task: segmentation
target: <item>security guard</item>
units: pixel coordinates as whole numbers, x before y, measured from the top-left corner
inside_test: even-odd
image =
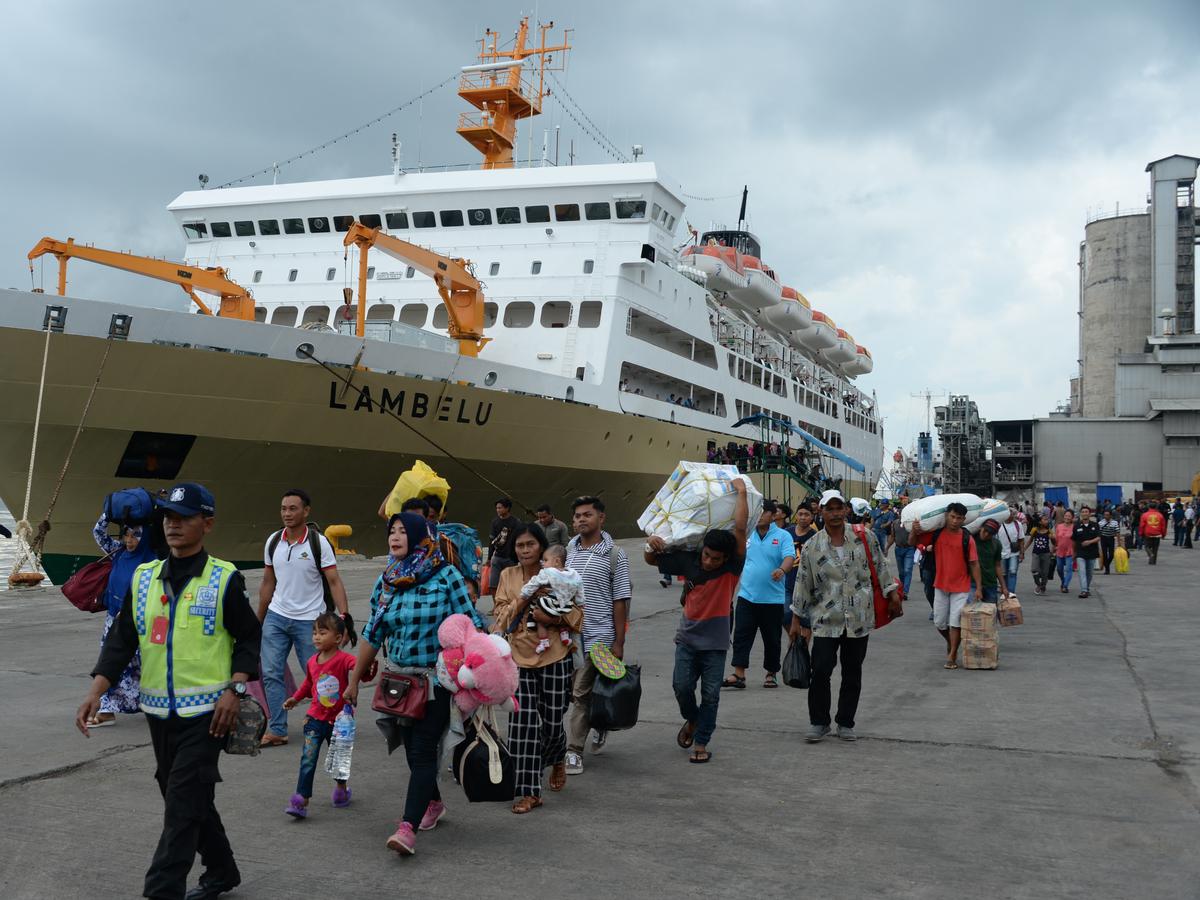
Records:
[[[140,707],[146,713],[157,765],[155,775],[164,799],[165,810],[161,837],[144,882],[144,897],[195,900],[216,897],[240,884],[240,874],[214,802],[220,753],[250,679],[257,676],[261,631],[247,596],[244,579],[232,564],[208,555],[203,541],[214,525],[215,504],[212,494],[200,484],[185,483],[174,486],[157,504],[164,510],[164,530],[170,558],[138,566],[116,623],[102,649],[89,694],[77,711],[76,726],[88,736],[87,720],[96,713],[101,698],[139,649],[141,653]],[[186,893],[186,878],[198,850],[204,867],[198,887]]]

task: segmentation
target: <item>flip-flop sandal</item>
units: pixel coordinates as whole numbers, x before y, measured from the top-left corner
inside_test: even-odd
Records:
[[[705,750],[695,750],[689,757],[689,762],[695,764],[704,764],[709,762],[712,757],[711,751]]]
[[[959,664],[952,662],[948,662],[944,664],[944,669],[951,670],[955,670],[959,668]]]
[[[689,729],[690,723],[685,723],[678,732],[677,737],[677,744],[682,748],[687,749],[692,747],[694,743],[695,728]]]
[[[565,763],[558,763],[553,766],[551,772],[549,779],[549,786],[551,790],[557,792],[562,791],[565,787],[567,779]]]
[[[288,737],[267,734],[260,740],[260,747],[265,748],[283,746],[288,745]]]
[[[543,801],[539,797],[527,796],[519,799],[512,805],[512,812],[515,814],[526,814],[543,805]]]
[[[111,718],[103,719],[89,719],[86,723],[89,729],[111,726],[115,725],[116,721],[115,717]]]
[[[767,675],[764,679],[763,688],[773,689],[778,687],[778,683],[774,675]]]
[[[743,677],[738,677],[734,675],[729,675],[720,685],[721,688],[732,688],[742,690],[746,688],[746,679]]]

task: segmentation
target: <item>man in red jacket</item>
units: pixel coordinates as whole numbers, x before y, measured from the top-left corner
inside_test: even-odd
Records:
[[[1166,517],[1156,504],[1151,504],[1148,510],[1142,514],[1139,524],[1140,533],[1147,551],[1150,565],[1156,565],[1158,551],[1161,538],[1166,535]]]

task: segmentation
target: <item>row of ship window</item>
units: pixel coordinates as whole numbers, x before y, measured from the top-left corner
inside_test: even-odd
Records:
[[[582,274],[592,274],[594,270],[594,260],[586,259],[582,265]],[[542,272],[542,260],[533,260],[530,267],[530,274],[537,275]],[[500,272],[500,262],[491,262],[489,269],[489,276],[497,276]],[[334,266],[326,269],[326,281],[332,281],[336,278],[337,270]],[[294,268],[289,270],[287,280],[292,283],[298,280],[298,269]],[[253,270],[252,283],[260,283],[263,275],[263,270]],[[411,266],[407,266],[404,272],[404,277],[411,280],[415,275],[415,269]],[[372,281],[375,277],[375,266],[368,266],[367,279]],[[399,273],[389,276],[393,279],[399,279]]]
[[[430,307],[421,302],[401,305],[398,316],[394,304],[373,304],[367,308],[366,322],[371,323],[386,323],[394,321],[416,328],[425,327]],[[539,320],[543,328],[565,328],[571,323],[574,311],[571,301],[548,301],[542,304]],[[536,312],[535,303],[528,301],[511,301],[505,305],[502,322],[505,328],[525,328],[533,325]],[[581,301],[578,312],[578,328],[597,328],[601,325],[602,301]],[[325,305],[312,305],[304,308],[301,324],[329,324],[332,308]],[[271,324],[295,326],[299,308],[282,304],[274,309],[270,318]],[[448,315],[445,305],[434,306],[431,328],[444,331],[448,326]],[[500,318],[499,304],[490,301],[485,303],[484,328],[493,327]],[[257,307],[255,316],[261,321],[266,321],[267,311],[264,307]]]
[[[523,208],[516,206],[495,208],[453,209],[436,211],[392,212],[381,214],[344,215],[332,217],[332,231],[347,233],[356,219],[367,228],[382,228],[385,222],[389,231],[443,227],[502,225],[529,223],[574,222],[584,219],[592,221],[612,219],[614,210],[617,219],[645,219],[647,206],[645,200],[619,200],[612,204],[605,202],[592,202],[581,204],[530,205]],[[304,218],[291,218],[184,224],[183,228],[189,239],[214,238],[243,237],[330,233],[331,217],[315,216]],[[674,228],[676,218],[654,203],[652,218],[670,230]]]

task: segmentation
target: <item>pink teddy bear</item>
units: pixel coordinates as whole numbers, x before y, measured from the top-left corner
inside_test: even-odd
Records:
[[[519,674],[507,641],[502,636],[479,633],[469,616],[455,613],[447,618],[438,629],[438,636],[442,649],[436,665],[438,683],[454,695],[454,702],[464,715],[471,715],[479,706],[496,705],[508,711],[516,710],[515,692],[519,681]]]

